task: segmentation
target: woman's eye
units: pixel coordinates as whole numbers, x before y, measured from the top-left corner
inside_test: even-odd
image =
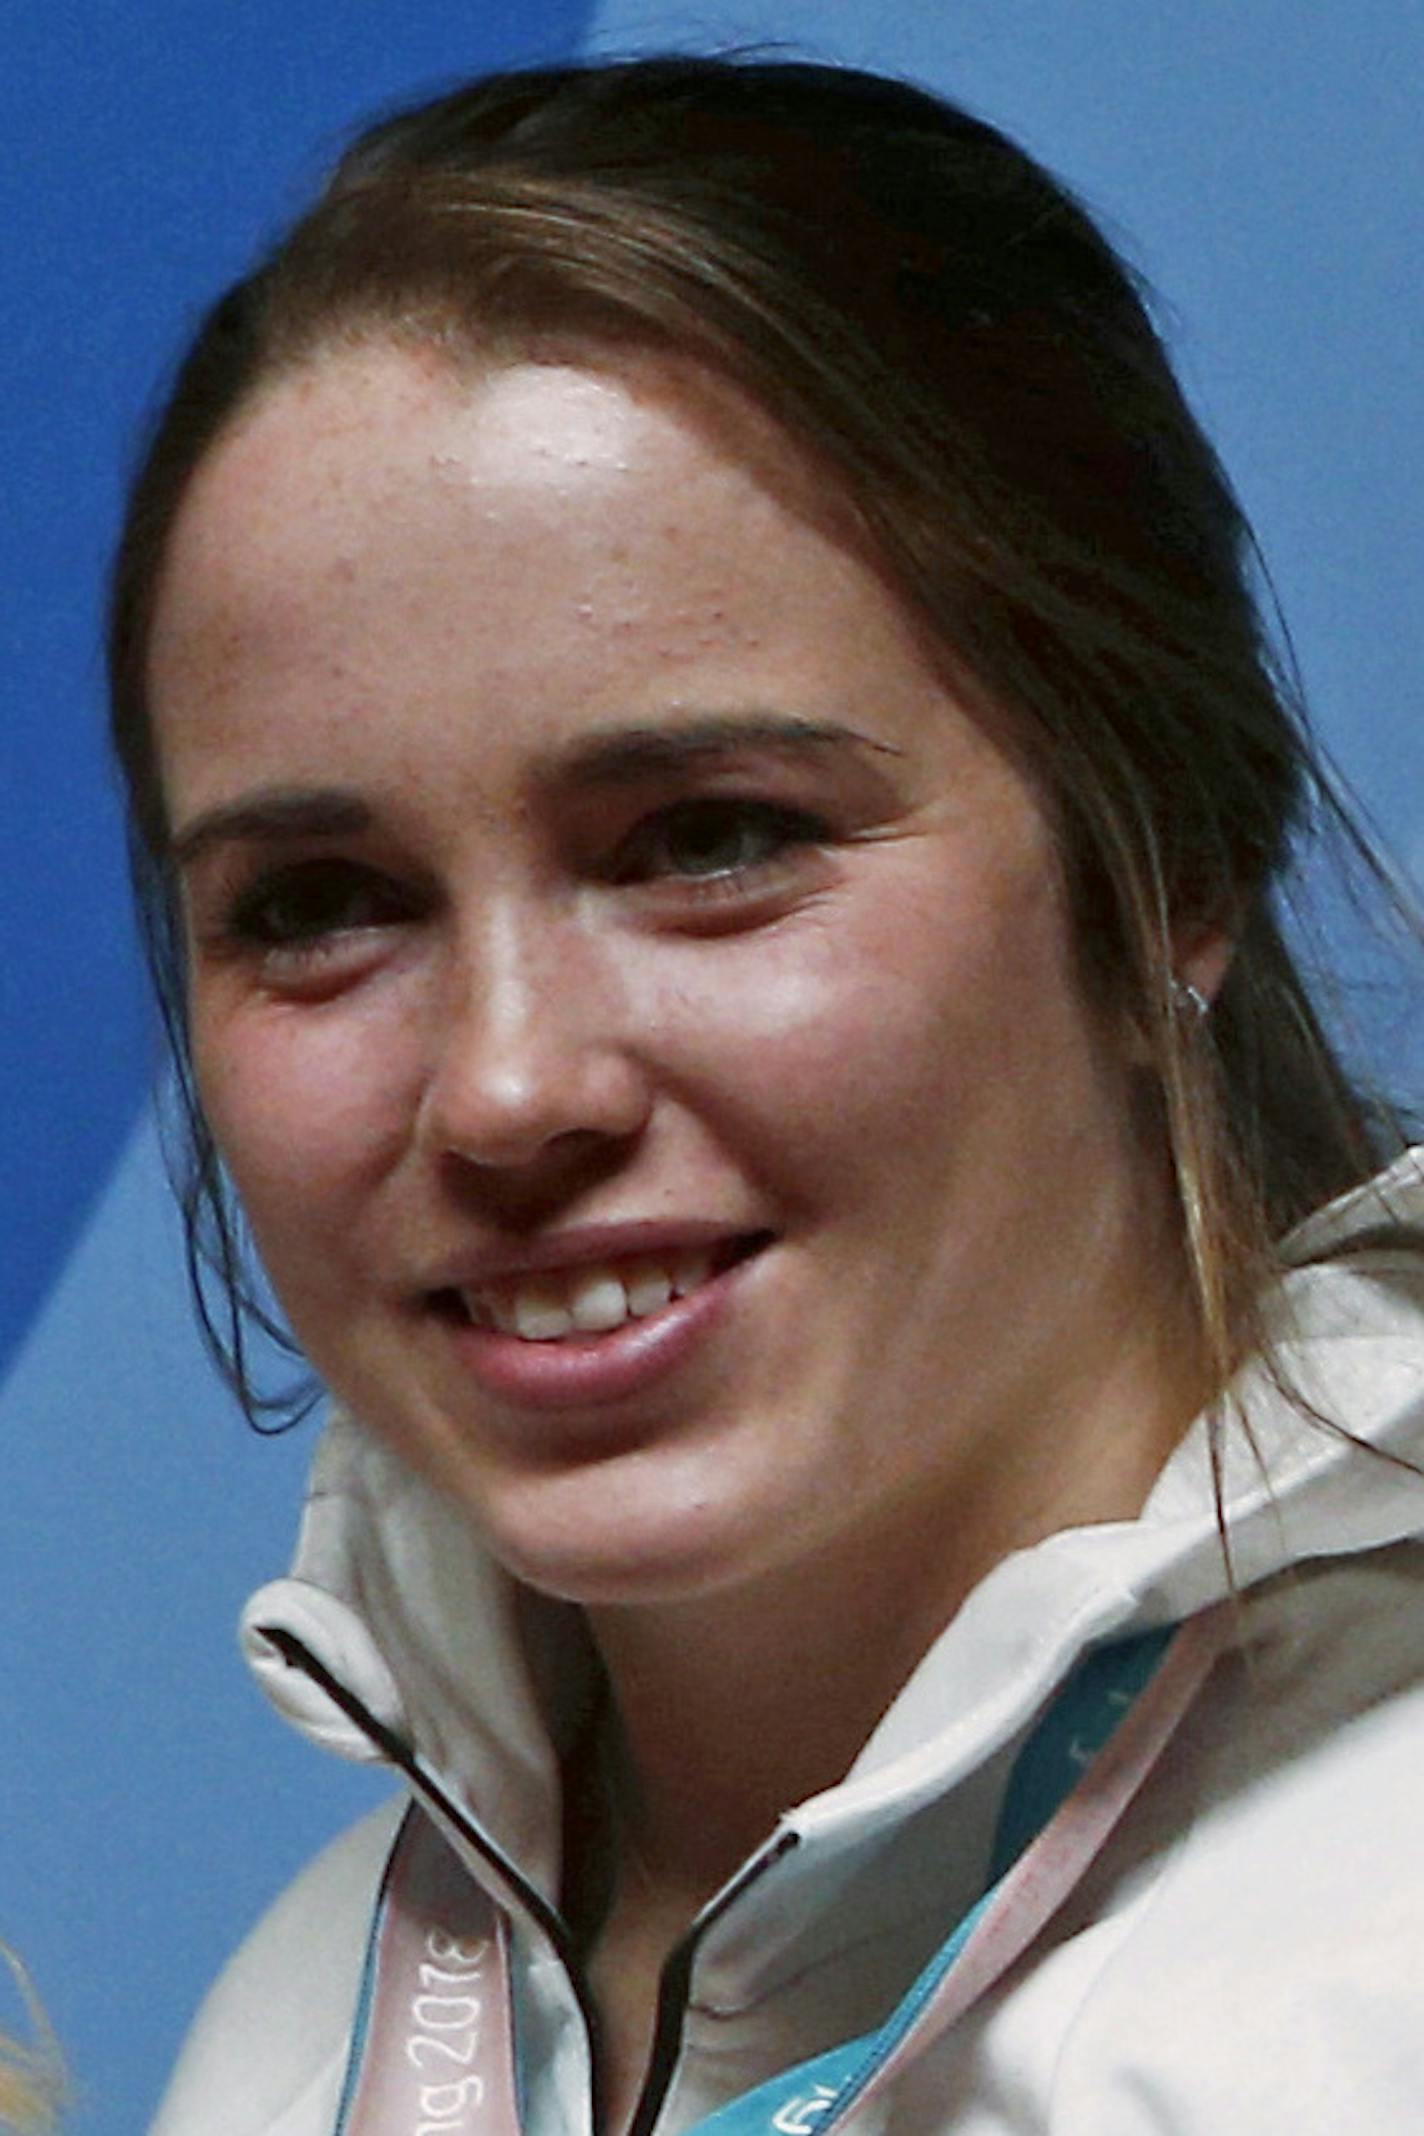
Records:
[[[332,938],[391,923],[406,916],[406,903],[395,886],[376,872],[346,861],[315,858],[285,866],[246,887],[232,903],[224,930],[234,941],[264,950],[299,952],[317,948]]]
[[[615,880],[627,882],[679,879],[693,883],[743,876],[779,858],[791,847],[817,843],[827,836],[825,825],[805,812],[773,803],[710,797],[675,803],[638,826],[621,848],[615,864]]]

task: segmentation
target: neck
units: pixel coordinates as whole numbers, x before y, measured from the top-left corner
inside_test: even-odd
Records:
[[[806,1609],[794,1614],[797,1598],[745,1596],[738,1607],[686,1604],[658,1613],[600,1611],[595,1629],[613,1684],[618,1730],[610,1775],[623,1847],[631,1869],[695,1907],[705,1901],[770,1833],[783,1812],[841,1779],[918,1657],[919,1640],[909,1641],[888,1611],[883,1626],[872,1627],[862,1606],[854,1634]],[[773,1609],[778,1638],[768,1638],[766,1611]]]
[[[631,1868],[696,1909],[770,1834],[786,1810],[840,1782],[914,1669],[988,1565],[1029,1537],[989,1538],[976,1524],[976,1551],[956,1550],[936,1506],[904,1508],[891,1533],[856,1534],[824,1549],[809,1579],[804,1566],[670,1605],[600,1607],[591,1612],[592,1629],[608,1670],[617,1718],[616,1754],[610,1778],[623,1849]]]

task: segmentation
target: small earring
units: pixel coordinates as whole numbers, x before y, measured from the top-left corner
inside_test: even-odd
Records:
[[[1196,1024],[1204,1022],[1210,1012],[1211,1004],[1208,998],[1196,985],[1173,974],[1170,980],[1170,995],[1173,1012],[1181,1019]]]

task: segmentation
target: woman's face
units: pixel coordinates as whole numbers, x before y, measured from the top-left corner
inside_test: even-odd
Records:
[[[1134,1138],[1121,1051],[1079,991],[1055,844],[1036,797],[988,727],[938,679],[883,581],[838,538],[807,465],[735,394],[666,359],[515,363],[460,377],[433,353],[374,346],[326,355],[267,389],[201,468],[176,527],[153,638],[152,692],[191,943],[191,1035],[203,1101],[273,1280],[309,1357],[338,1396],[465,1507],[511,1570],[544,1590],[590,1602],[668,1601],[774,1575],[885,1567],[923,1587],[1068,1520],[1133,1510],[1177,1425],[1152,1348],[1162,1287],[1156,1175]]]

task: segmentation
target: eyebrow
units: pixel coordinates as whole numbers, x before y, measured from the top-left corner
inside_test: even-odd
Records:
[[[374,818],[370,805],[357,796],[344,790],[272,787],[255,791],[201,813],[172,837],[168,854],[173,865],[180,869],[190,866],[203,852],[223,843],[260,843],[307,836],[339,837],[368,830]]]
[[[787,714],[713,714],[674,726],[633,726],[589,735],[553,753],[542,774],[557,786],[615,787],[748,751],[792,757],[846,749],[857,754],[899,756],[905,753],[895,745],[838,723],[811,721]],[[346,789],[273,787],[256,790],[202,812],[171,837],[168,859],[177,870],[187,869],[208,850],[226,843],[273,843],[301,837],[344,837],[368,831],[375,819],[371,804]]]
[[[904,752],[891,743],[838,723],[812,721],[787,714],[713,714],[674,726],[625,726],[604,734],[595,732],[557,754],[553,769],[559,783],[617,785],[748,751],[793,757],[845,749],[860,753],[901,756]]]

